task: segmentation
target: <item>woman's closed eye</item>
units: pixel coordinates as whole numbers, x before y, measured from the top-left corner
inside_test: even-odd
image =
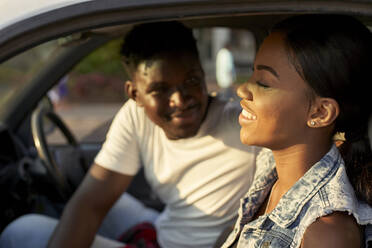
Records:
[[[268,88],[271,87],[267,84],[260,81],[256,81],[256,84],[260,87],[264,88]]]

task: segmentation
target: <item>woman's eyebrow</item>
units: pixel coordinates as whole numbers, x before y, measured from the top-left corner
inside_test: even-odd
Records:
[[[264,65],[258,65],[256,66],[257,70],[264,70],[268,71],[272,74],[279,79],[279,74],[271,67]]]

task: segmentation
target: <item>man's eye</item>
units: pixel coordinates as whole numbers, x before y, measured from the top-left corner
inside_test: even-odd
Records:
[[[199,85],[201,80],[199,78],[193,77],[188,79],[187,79],[185,83],[187,84],[185,85],[194,86]]]
[[[261,82],[260,81],[256,81],[256,83],[259,87],[268,88],[270,87],[268,85]]]
[[[169,88],[163,87],[157,87],[159,88],[155,88],[150,91],[151,94],[162,94],[167,93],[168,89]]]

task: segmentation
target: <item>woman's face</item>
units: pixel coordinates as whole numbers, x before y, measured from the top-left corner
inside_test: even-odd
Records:
[[[242,98],[241,103],[243,110],[239,117],[239,122],[241,126],[240,138],[243,143],[249,145],[254,145],[267,147],[274,150],[286,148],[295,144],[300,144],[306,141],[306,136],[308,129],[307,125],[310,102],[310,88],[299,75],[294,67],[289,60],[284,45],[283,34],[277,32],[272,34],[265,39],[257,54],[254,65],[254,72],[251,78],[245,83],[238,88],[238,95]]]

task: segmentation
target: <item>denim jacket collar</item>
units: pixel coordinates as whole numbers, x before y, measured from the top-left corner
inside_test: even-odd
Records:
[[[334,144],[327,154],[319,161],[310,168],[300,180],[296,182],[294,186],[283,196],[274,210],[270,214],[270,218],[279,225],[285,228],[292,224],[297,217],[304,206],[319,190],[324,185],[329,181],[341,163],[341,156],[336,146]],[[301,195],[297,194],[301,191]]]
[[[304,234],[308,226],[320,217],[325,216],[335,211],[344,211],[354,215],[357,223],[366,227],[365,237],[366,241],[372,240],[372,208],[366,203],[357,199],[346,173],[346,168],[337,147],[333,145],[326,155],[318,162],[313,165],[282,197],[274,210],[270,213],[259,216],[256,220],[251,220],[265,200],[277,178],[277,173],[275,167],[275,163],[272,152],[269,150],[265,149],[259,154],[257,162],[257,170],[253,184],[245,198],[241,200],[242,205],[239,211],[239,218],[233,231],[228,238],[223,247],[230,247],[238,238],[238,246],[247,246],[252,247],[256,245],[271,244],[271,247],[283,247],[284,243],[289,245],[285,247],[299,247]]]
[[[275,161],[271,151],[265,148],[260,153],[265,154],[265,158],[261,157],[260,161],[257,162],[257,166],[259,167],[256,172],[254,181],[247,194],[244,198],[241,199],[241,207],[239,210],[239,216],[241,216],[240,225],[242,226],[249,222],[254,215],[262,204],[270,191],[272,186],[277,179],[277,173],[275,167]]]
[[[304,176],[291,187],[290,190],[283,195],[278,204],[272,212],[268,214],[269,218],[281,227],[286,228],[294,222],[300,213],[305,204],[317,193],[319,189],[329,181],[337,170],[340,164],[342,159],[336,146],[334,144],[327,154],[307,171]],[[270,170],[268,174],[264,175],[265,180],[257,182],[257,184],[252,187],[259,191],[264,191],[263,195],[267,195],[277,178],[277,174],[275,168],[275,162],[271,161],[272,170]],[[262,197],[261,200],[258,204],[262,204],[266,197]],[[254,212],[258,209],[255,209],[251,212]],[[302,192],[299,196],[298,192]],[[293,211],[294,208],[297,211]],[[249,214],[252,215],[255,213]],[[245,216],[250,217],[252,216]]]

